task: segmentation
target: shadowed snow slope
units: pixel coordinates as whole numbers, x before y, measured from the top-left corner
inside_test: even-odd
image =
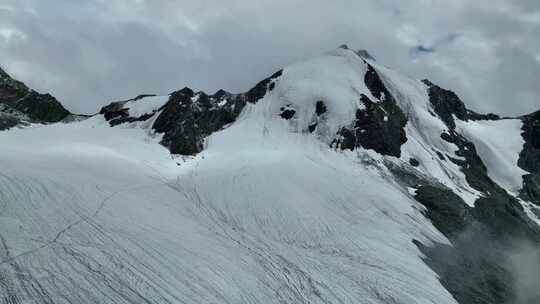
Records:
[[[451,244],[426,216],[426,208],[415,200],[415,189],[428,184],[452,190],[473,208],[476,199],[490,195],[471,185],[460,161],[468,162],[467,155],[458,153],[463,143],[441,139],[441,134],[456,132],[439,118],[432,108],[425,84],[399,75],[346,49],[339,49],[321,57],[285,68],[282,74],[265,83],[265,93],[255,102],[248,102],[234,121],[206,138],[203,151],[190,157],[174,155],[158,143],[163,139],[151,127],[166,108],[167,97],[151,97],[131,100],[124,106],[129,115],[146,117],[111,127],[103,115],[68,124],[38,125],[0,132],[0,299],[7,303],[424,303],[458,303],[439,280],[439,275],[424,263],[424,256],[413,240],[428,246]],[[333,145],[346,127],[353,131],[360,112],[377,116],[379,104],[385,116],[379,123],[391,122],[394,117],[381,105],[393,97],[407,118],[407,141],[401,148],[401,158],[388,156],[357,146],[351,150],[340,150]],[[490,154],[484,151],[499,143],[482,137],[486,123],[477,128],[464,121],[458,129],[472,128],[470,132],[463,132],[471,141],[484,140],[479,152],[490,166]],[[517,192],[517,175],[508,179],[489,169],[490,177]],[[392,168],[400,168],[422,181],[414,184],[397,178]],[[384,89],[382,95],[365,76],[372,69],[376,70]],[[517,165],[517,155],[510,153],[499,154],[508,168]],[[225,105],[228,99],[243,96],[229,94],[216,101],[212,109]],[[196,104],[200,94],[185,100]],[[513,125],[508,132],[519,132]],[[419,163],[411,167],[413,157]]]

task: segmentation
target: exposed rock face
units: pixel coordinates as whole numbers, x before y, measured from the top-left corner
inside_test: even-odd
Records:
[[[123,106],[128,102],[142,99],[153,95],[140,95],[133,99],[112,103],[102,108],[100,112],[109,122],[112,127],[119,124],[145,121],[156,115],[152,128],[156,133],[163,133],[161,144],[168,148],[174,154],[193,155],[202,151],[205,138],[229,124],[235,121],[247,103],[255,103],[275,87],[274,81],[282,75],[282,69],[258,84],[247,92],[240,94],[233,94],[221,89],[211,96],[203,92],[195,92],[187,87],[172,93],[166,103],[155,113],[150,113],[137,117],[130,116],[128,109]],[[289,110],[283,116],[294,115],[293,110]]]
[[[356,119],[352,130],[345,128],[341,128],[337,141],[333,144],[337,144],[341,149],[353,149],[357,147],[362,147],[366,149],[371,149],[381,154],[400,157],[401,153],[400,147],[407,141],[405,130],[407,122],[407,118],[403,112],[398,106],[394,98],[390,93],[374,68],[366,62],[368,66],[368,71],[365,76],[364,81],[371,93],[378,100],[374,101],[370,100],[366,95],[362,94],[361,98],[364,108],[360,109],[356,112]]]
[[[311,133],[315,132],[320,122],[326,120],[326,114],[328,110],[326,105],[324,101],[320,100],[316,102],[315,111],[315,115],[312,121],[308,127],[308,131]]]
[[[0,113],[0,130],[4,130],[9,129],[16,126],[20,123],[20,121],[15,115],[11,115],[8,113]]]
[[[367,149],[372,149],[382,154],[399,157],[401,153],[400,148],[407,140],[404,128],[407,122],[405,115],[392,99],[376,103],[370,100],[367,96],[363,95],[361,100],[365,106],[366,110],[358,110],[356,114],[357,120],[355,126],[357,139],[360,145]]]
[[[202,92],[195,94],[191,89],[186,88],[173,93],[167,103],[162,109],[152,127],[157,133],[164,133],[162,144],[170,149],[172,154],[192,155],[202,151],[205,138],[214,132],[233,122],[239,114],[241,110],[245,105],[246,97],[237,95],[235,96],[225,92],[219,92],[215,95],[209,96]]]
[[[138,121],[144,121],[152,117],[153,113],[148,114],[137,117],[131,117],[127,108],[124,108],[124,106],[127,102],[140,100],[146,97],[151,97],[157,95],[149,94],[143,94],[145,95],[140,95],[132,99],[127,100],[123,101],[114,102],[104,107],[100,110],[99,114],[103,114],[106,120],[108,120],[112,127],[124,123],[128,123]]]
[[[245,97],[246,101],[252,103],[256,103],[259,99],[263,98],[265,94],[269,91],[273,90],[274,84],[272,82],[282,76],[283,70],[280,70],[275,73],[269,77],[260,82],[246,93],[245,92]]]
[[[522,135],[525,143],[519,159],[518,164],[521,168],[531,173],[525,176],[524,177],[524,186],[522,190],[522,195],[525,199],[529,200],[538,205],[540,205],[540,111],[536,112],[522,117],[523,123],[523,131]]]
[[[540,207],[540,173],[532,173],[524,176],[523,178],[523,182],[522,197],[529,201],[534,203]]]
[[[29,116],[33,120],[40,122],[58,122],[65,118],[70,114],[54,97],[49,94],[40,94],[32,90],[28,95],[14,104],[14,108]]]
[[[319,100],[316,104],[316,115],[319,117],[325,113],[327,112],[327,108],[324,102]]]
[[[426,79],[422,81],[428,86],[428,92],[430,99],[430,101],[436,114],[444,121],[446,125],[453,129],[455,128],[455,122],[452,115],[454,115],[459,119],[464,121],[473,120],[496,120],[500,118],[498,115],[492,114],[480,114],[467,109],[464,104],[454,92],[441,88]]]
[[[296,113],[296,110],[289,106],[285,107],[281,107],[280,109],[281,111],[280,116],[284,119],[289,120],[293,118]]]
[[[14,79],[10,77],[7,73],[0,69],[0,97],[3,103],[7,103],[14,102],[19,99],[23,97],[28,93],[29,89],[21,82]]]
[[[61,121],[70,115],[70,112],[65,109],[54,97],[49,94],[40,94],[28,88],[25,84],[10,77],[7,73],[0,69],[0,130],[4,130],[18,125],[30,123],[51,123]]]

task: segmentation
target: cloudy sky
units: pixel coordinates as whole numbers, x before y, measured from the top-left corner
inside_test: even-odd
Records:
[[[381,63],[417,78],[425,78],[457,92],[472,109],[509,115],[521,114],[540,108],[540,0],[528,0],[256,0],[0,0],[0,64],[5,70],[37,90],[54,94],[72,111],[90,113],[109,101],[128,98],[143,93],[165,94],[185,86],[210,92],[223,88],[233,92],[244,91],[269,74],[290,63],[317,55],[346,42],[350,47],[367,49]]]

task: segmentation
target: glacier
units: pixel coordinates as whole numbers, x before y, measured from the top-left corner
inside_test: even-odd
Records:
[[[102,114],[71,123],[37,124],[0,132],[0,299],[5,303],[417,303],[459,303],[441,282],[440,277],[425,261],[427,255],[416,244],[452,246],[452,242],[426,216],[426,207],[415,199],[416,189],[397,180],[390,166],[404,167],[431,182],[445,185],[473,209],[477,200],[488,195],[470,185],[460,166],[450,159],[463,159],[456,144],[444,140],[440,135],[451,130],[432,110],[425,83],[398,74],[368,58],[363,58],[348,49],[338,49],[320,57],[286,67],[282,76],[272,81],[272,88],[256,103],[247,103],[234,122],[205,138],[203,151],[194,155],[175,155],[159,144],[163,136],[151,127],[163,110],[167,97],[148,97],[130,101],[125,106],[131,116],[154,115],[147,120],[124,123],[112,127]],[[398,158],[360,147],[350,150],[332,148],[333,136],[353,122],[357,110],[363,108],[360,97],[379,100],[364,82],[370,64],[376,70],[409,120],[405,128],[407,139]],[[456,118],[459,129],[475,143],[484,139],[484,130]],[[504,159],[507,167],[518,168],[516,152]],[[295,110],[291,119],[283,119],[279,114],[284,107]],[[318,117],[316,111],[317,101],[324,101],[326,112]],[[517,196],[516,178],[512,177],[512,195]],[[519,138],[520,128],[510,128],[508,132]],[[419,162],[419,166],[408,165],[412,157]],[[527,174],[516,169],[515,175]],[[527,215],[536,220],[534,212]]]

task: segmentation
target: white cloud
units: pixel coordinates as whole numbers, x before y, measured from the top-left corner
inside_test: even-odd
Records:
[[[0,28],[16,29],[28,39],[14,39],[20,35],[4,31],[0,39],[11,41],[0,46],[1,65],[8,66],[13,62],[22,62],[34,72],[24,74],[25,81],[41,90],[51,91],[76,111],[90,112],[108,101],[145,92],[167,93],[186,85],[209,91],[224,88],[233,91],[245,90],[267,75],[289,63],[322,53],[343,43],[355,47],[368,49],[377,59],[388,66],[419,78],[427,78],[459,93],[467,103],[477,110],[498,112],[509,115],[527,112],[540,107],[534,96],[540,96],[540,88],[531,82],[540,76],[538,61],[540,26],[536,21],[540,13],[540,3],[536,1],[488,0],[469,1],[417,0],[406,1],[374,0],[262,0],[258,1],[178,0],[116,0],[60,1],[54,4],[39,0],[3,0],[10,9],[0,9]],[[507,100],[518,92],[528,92],[520,107],[509,106]],[[411,51],[420,46],[427,51],[411,58]],[[52,85],[42,79],[58,79]]]

